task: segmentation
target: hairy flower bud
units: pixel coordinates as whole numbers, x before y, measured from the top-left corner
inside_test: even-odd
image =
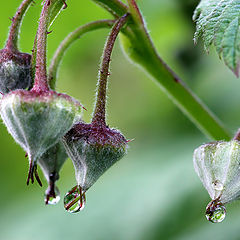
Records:
[[[0,89],[1,93],[5,94],[13,90],[20,89],[28,89],[32,84],[33,83],[31,75],[31,55],[30,55],[26,53],[20,53],[19,51],[6,48],[1,50],[0,51]]]
[[[212,210],[222,213],[226,213],[222,206],[225,204],[233,201],[239,199],[240,195],[240,168],[239,170],[240,162],[240,142],[236,140],[233,140],[229,142],[218,142],[208,143],[201,146],[194,151],[194,168],[203,184],[213,201],[207,208],[207,218],[212,211],[211,216],[214,216]],[[218,216],[218,219],[224,220],[224,218]]]
[[[73,213],[79,212],[84,208],[86,200],[85,193],[96,181],[99,177],[126,153],[127,145],[127,141],[121,133],[114,129],[110,129],[106,124],[105,117],[107,81],[109,74],[109,65],[114,44],[118,34],[128,19],[128,14],[126,14],[117,20],[112,29],[106,42],[102,57],[101,70],[99,71],[99,75],[97,87],[97,93],[95,107],[93,115],[92,122],[89,124],[82,122],[77,123],[63,138],[63,142],[69,156],[72,160],[75,168],[75,173],[77,182],[77,186],[73,187],[64,197],[64,206],[67,211]]]
[[[84,192],[89,189],[104,172],[109,169],[112,165],[123,157],[126,153],[127,145],[127,141],[123,135],[117,130],[102,126],[103,127],[97,127],[91,124],[86,124],[81,122],[77,124],[64,136],[63,141],[66,148],[68,154],[72,160],[74,165],[77,182],[81,187]]]
[[[60,94],[53,91],[39,92],[33,91],[17,90],[5,95],[1,98],[0,111],[1,116],[9,132],[15,140],[27,153],[30,160],[30,176],[33,183],[33,174],[34,166],[43,153],[58,142],[72,126],[77,120],[79,122],[81,110],[78,102],[65,94]]]

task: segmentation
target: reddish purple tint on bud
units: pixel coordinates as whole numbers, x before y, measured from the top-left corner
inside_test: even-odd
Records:
[[[21,53],[18,51],[13,51],[10,49],[6,48],[1,50],[0,51],[0,91],[4,94],[17,89],[27,89],[32,85],[31,70],[31,55],[30,55],[26,53]]]
[[[112,29],[107,40],[103,53],[97,88],[97,94],[95,108],[93,115],[92,121],[89,125],[83,122],[76,123],[71,130],[64,136],[63,141],[68,154],[72,160],[75,168],[75,173],[78,186],[80,186],[84,193],[86,191],[97,181],[97,179],[115,163],[125,155],[127,151],[127,141],[123,135],[118,130],[109,128],[106,124],[105,118],[107,81],[108,80],[111,55],[115,41],[121,29],[128,19],[128,14],[127,14],[117,20]]]
[[[92,124],[87,124],[80,122],[82,123],[75,124],[73,128],[64,136],[63,141],[66,148],[68,154],[72,160],[75,168],[76,179],[78,184],[85,191],[91,187],[102,174],[110,168],[113,164],[119,160],[126,154],[127,146],[127,141],[123,135],[117,130],[108,128],[107,126],[97,127]]]

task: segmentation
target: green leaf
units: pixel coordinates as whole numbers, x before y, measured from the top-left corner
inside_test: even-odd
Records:
[[[55,0],[50,4],[52,4],[51,9],[50,18],[49,27],[51,26],[54,21],[60,13],[65,6],[66,8],[64,1],[62,0]]]
[[[193,20],[196,21],[196,31],[194,37],[195,43],[201,37],[203,38],[205,50],[208,51],[211,44],[214,44],[219,57],[223,59],[226,65],[238,76],[239,74],[240,52],[240,33],[239,29],[240,17],[240,0],[202,0],[197,7],[194,13]]]

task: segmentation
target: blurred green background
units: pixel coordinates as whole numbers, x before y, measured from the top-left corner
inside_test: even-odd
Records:
[[[41,188],[36,184],[27,187],[25,183],[28,167],[28,163],[23,151],[8,134],[3,124],[0,125],[0,149],[1,153],[0,186],[1,191],[0,206],[0,239],[12,240],[49,239],[119,240],[196,239],[239,239],[240,205],[236,202],[227,207],[228,213],[224,223],[214,225],[206,221],[204,214],[205,207],[210,199],[193,169],[192,158],[193,150],[202,143],[209,141],[174,105],[148,76],[141,70],[130,64],[121,51],[119,44],[116,44],[111,68],[112,72],[109,86],[108,121],[110,126],[119,128],[127,138],[136,140],[131,141],[128,155],[116,164],[106,173],[99,180],[87,193],[87,205],[83,212],[76,214],[69,214],[64,210],[62,201],[56,206],[45,206],[43,196],[47,183]],[[201,44],[194,46],[193,41],[194,24],[191,19],[192,13],[198,1],[192,0],[139,0],[139,5],[146,19],[149,30],[157,49],[163,58],[204,102],[218,115],[233,133],[239,126],[240,81],[223,64],[212,49],[209,55],[203,52]],[[94,100],[97,71],[102,50],[108,31],[100,30],[85,36],[69,49],[62,64],[57,85],[58,90],[69,94],[80,100],[88,110],[84,115],[84,120],[89,122]],[[66,10],[62,12],[52,27],[53,32],[49,36],[48,57],[49,61],[60,42],[68,33],[80,25],[90,21],[110,17],[110,15],[89,0],[80,1],[72,0]],[[41,0],[36,0],[37,4],[29,9],[22,27],[20,44],[22,51],[30,52],[37,26]],[[4,46],[10,22],[9,17],[13,16],[20,0],[1,3],[0,26],[0,45]],[[75,183],[73,166],[69,159],[64,166],[58,184],[62,197]]]

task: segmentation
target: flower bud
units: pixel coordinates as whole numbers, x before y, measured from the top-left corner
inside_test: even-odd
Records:
[[[20,53],[19,51],[6,48],[1,50],[0,51],[0,89],[1,93],[5,94],[13,90],[20,89],[28,89],[32,85],[31,68],[31,55],[30,55],[26,53]]]
[[[229,142],[217,142],[205,144],[201,146],[194,151],[194,168],[207,191],[212,199],[218,199],[224,204],[233,201],[239,198],[240,194],[240,173],[239,169],[240,159],[240,141],[233,140]]]
[[[59,178],[59,173],[64,163],[68,157],[68,156],[64,147],[61,141],[60,141],[52,147],[47,150],[38,160],[38,164],[41,168],[47,181],[48,181],[48,188],[45,193],[45,203],[48,204],[56,204],[60,199],[59,192],[56,186],[55,187],[55,183]]]
[[[80,122],[75,125],[63,138],[63,142],[69,156],[72,160],[75,168],[75,172],[78,185],[80,185],[83,191],[84,192],[89,189],[104,172],[108,169],[116,162],[122,158],[126,153],[127,145],[127,141],[123,135],[118,131],[114,129],[111,129],[106,126],[97,127],[92,124],[87,124]]]
[[[240,168],[239,170],[240,162],[240,142],[236,140],[233,140],[229,142],[218,141],[220,142],[207,143],[197,148],[194,152],[194,158],[193,156],[194,166],[195,170],[203,184],[210,196],[213,201],[208,205],[206,213],[207,218],[212,217],[216,220],[215,221],[209,220],[213,222],[219,222],[223,220],[225,215],[225,209],[223,205],[233,201],[239,199],[240,195]]]
[[[34,166],[43,153],[44,153],[61,139],[77,120],[79,122],[81,110],[78,102],[72,98],[64,94],[60,94],[53,91],[40,92],[21,90],[16,90],[4,95],[1,100],[0,111],[1,116],[9,132],[15,140],[27,153],[30,160],[30,169],[29,176],[33,183],[33,174]],[[29,182],[28,178],[27,184]]]
[[[110,129],[106,124],[106,119],[105,115],[106,109],[106,100],[107,82],[109,74],[109,65],[114,44],[118,34],[130,15],[126,14],[118,19],[114,25],[105,44],[97,86],[97,93],[95,107],[93,114],[92,122],[89,124],[82,122],[77,123],[63,138],[63,142],[69,156],[72,160],[75,168],[75,173],[77,182],[77,186],[73,187],[64,197],[64,206],[67,211],[73,213],[81,211],[84,208],[86,200],[85,193],[96,181],[100,176],[126,153],[127,145],[127,141],[121,133],[114,129]]]

